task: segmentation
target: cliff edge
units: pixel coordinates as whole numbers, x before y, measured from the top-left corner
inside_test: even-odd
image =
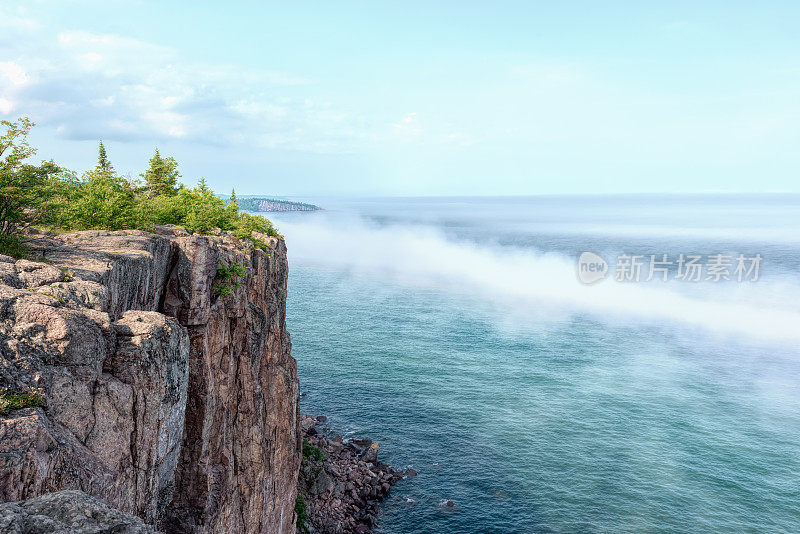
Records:
[[[0,256],[0,386],[8,392],[34,391],[42,395],[41,406],[13,410],[0,417],[0,502],[19,501],[66,489],[81,490],[120,511],[138,517],[160,531],[202,533],[293,533],[297,477],[301,456],[298,421],[298,383],[285,316],[288,265],[284,240],[262,236],[268,250],[254,249],[226,232],[212,237],[191,235],[176,227],[160,227],[155,234],[139,231],[88,231],[65,234],[32,236],[31,249],[42,261],[16,260]]]

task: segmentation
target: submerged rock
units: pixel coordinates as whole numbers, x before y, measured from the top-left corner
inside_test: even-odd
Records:
[[[456,510],[457,508],[456,504],[453,500],[449,499],[441,499],[437,505],[440,509],[446,511],[451,512]]]

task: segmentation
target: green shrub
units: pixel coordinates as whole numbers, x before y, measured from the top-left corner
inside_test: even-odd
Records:
[[[299,492],[296,498],[294,510],[297,517],[297,521],[296,522],[298,531],[304,533],[308,533],[309,531],[307,524],[308,518],[308,508],[302,495]]]
[[[269,220],[262,216],[241,212],[243,213],[239,213],[233,224],[232,232],[241,239],[252,238],[252,232],[262,233],[272,237],[278,237],[279,235]]]
[[[236,214],[236,207],[232,210],[226,210],[224,201],[213,193],[204,180],[200,180],[197,187],[191,189],[183,187],[178,193],[177,198],[186,208],[186,214],[183,221],[183,226],[191,233],[209,234],[213,228],[229,229],[231,225],[229,219]]]
[[[302,451],[303,459],[315,461],[321,461],[324,459],[324,455],[321,449],[317,447],[310,444],[306,438],[304,438],[303,441]]]
[[[272,237],[279,237],[279,235],[269,220],[261,216],[242,212],[237,215],[232,232],[235,236],[241,239],[250,239],[255,247],[263,250],[267,250],[267,243],[263,240],[255,236],[254,233],[258,233],[265,234]],[[229,207],[235,204],[228,204]]]
[[[0,415],[7,415],[10,411],[24,408],[37,407],[41,405],[42,398],[41,394],[32,391],[30,392],[16,394],[5,391],[0,394]]]
[[[65,210],[65,219],[62,226],[69,229],[97,229],[116,230],[134,228],[139,226],[136,194],[131,184],[124,179],[107,172],[91,171],[86,176],[80,186],[78,193],[69,203]]]
[[[143,197],[139,204],[141,229],[146,230],[152,230],[153,226],[157,224],[162,225],[181,225],[185,219],[188,210],[188,206],[186,202],[182,202],[177,195],[171,196]]]
[[[212,285],[212,290],[216,292],[219,296],[224,297],[233,291],[238,290],[241,286],[241,278],[249,267],[243,265],[237,262],[232,262],[229,267],[220,262],[216,272],[214,283]]]

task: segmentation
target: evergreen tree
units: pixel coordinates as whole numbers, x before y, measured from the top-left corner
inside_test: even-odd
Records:
[[[174,196],[178,190],[177,186],[180,175],[178,171],[178,162],[172,157],[162,158],[157,148],[154,155],[150,160],[150,165],[148,169],[142,176],[146,183],[147,192],[150,197],[161,196]]]
[[[98,163],[96,168],[99,172],[108,173],[110,174],[114,172],[113,166],[107,156],[106,150],[102,141],[102,139],[99,143],[99,148]]]
[[[211,193],[211,190],[207,184],[207,182],[205,178],[201,178],[198,182],[197,188],[196,188],[199,194],[202,195],[207,195]]]
[[[237,202],[235,190],[231,191],[230,202],[226,202],[212,191],[205,179],[200,179],[196,187],[188,188],[178,183],[177,163],[172,157],[162,158],[157,150],[151,159],[149,169],[142,175],[146,180],[146,188],[142,188],[114,171],[103,143],[99,143],[97,165],[80,178],[74,173],[58,167],[53,161],[34,165],[26,162],[37,152],[29,145],[27,136],[34,123],[25,117],[13,122],[0,120],[0,253],[23,258],[28,252],[23,231],[32,224],[40,224],[66,230],[99,229],[135,229],[152,230],[155,224],[178,224],[193,232],[208,234],[220,230],[231,231],[240,239],[250,240],[252,246],[265,250],[270,247],[261,234],[275,237],[279,235],[268,219],[240,212],[238,202],[247,203],[249,197]]]

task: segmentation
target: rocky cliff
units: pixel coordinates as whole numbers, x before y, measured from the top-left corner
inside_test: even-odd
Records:
[[[285,324],[287,264],[284,240],[264,237],[268,250],[253,250],[231,235],[191,236],[178,228],[159,228],[159,235],[138,231],[93,231],[34,237],[31,248],[41,261],[0,259],[0,386],[8,392],[40,391],[43,405],[17,410],[0,417],[0,501],[18,501],[65,489],[79,489],[120,511],[138,517],[158,529],[169,532],[235,532],[294,533],[294,505],[300,457],[296,369]]]

